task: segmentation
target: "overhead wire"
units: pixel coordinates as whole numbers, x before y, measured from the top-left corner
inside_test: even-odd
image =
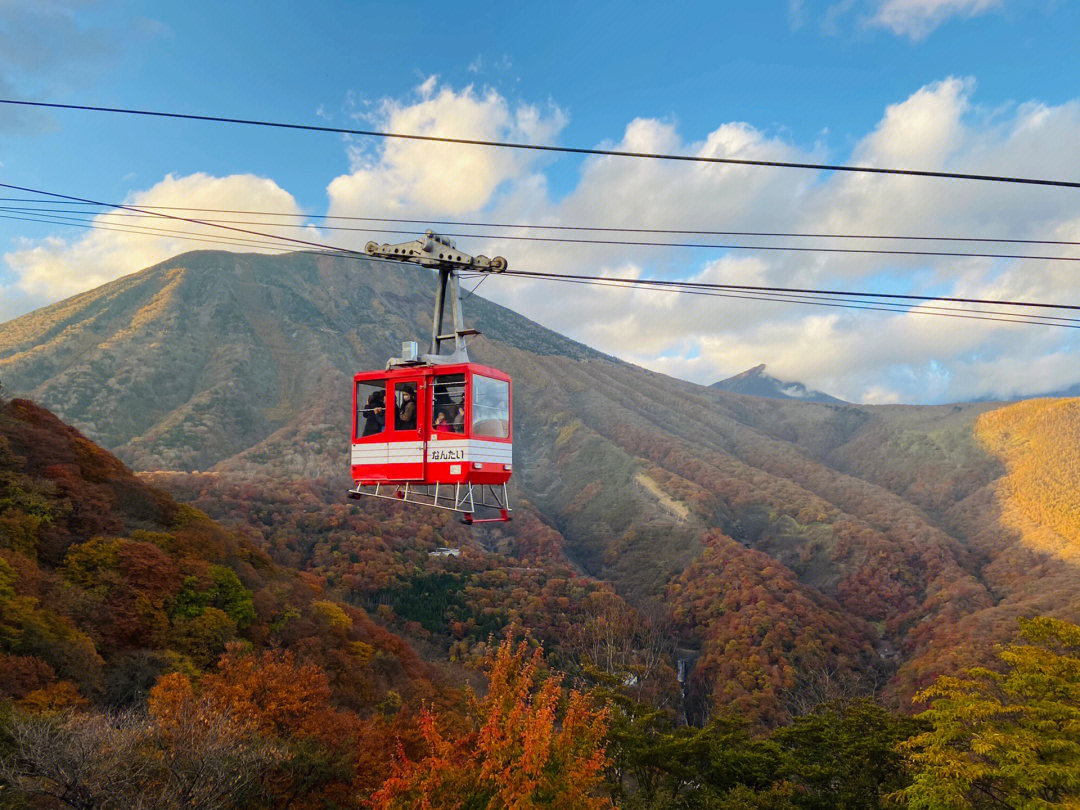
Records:
[[[1080,328],[1080,319],[1019,313],[998,313],[1008,317],[994,317],[993,311],[973,310],[925,305],[917,305],[913,308],[893,303],[877,301],[870,303],[846,303],[841,299],[824,296],[803,296],[763,292],[758,294],[736,291],[725,292],[720,290],[668,289],[646,285],[639,285],[645,290],[713,297],[784,303],[791,303],[859,310],[890,312],[904,314],[921,314],[1027,325],[1058,326],[1069,328]],[[636,285],[621,284],[600,278],[590,280],[551,274],[543,276],[544,280],[583,285],[628,289]]]
[[[678,242],[538,236],[526,235],[443,232],[442,236],[457,238],[471,238],[573,244],[634,247],[818,253],[920,257],[1010,259],[1019,260],[1080,262],[1080,256],[981,252],[977,251],[951,251],[845,247],[724,243]],[[197,220],[182,217],[186,221],[208,226],[217,224],[273,226],[279,228],[308,228],[313,226],[306,223],[279,223],[245,220],[221,220],[201,217]],[[120,212],[73,211],[54,209],[57,213],[104,217],[159,217],[155,212],[134,213],[134,209],[126,208]],[[414,234],[414,230],[382,228],[376,229],[344,226],[318,225],[321,230],[332,231],[398,234]],[[27,211],[31,209],[0,206],[0,210]],[[1080,242],[1054,242],[1053,244],[1080,244]]]
[[[1080,246],[1080,240],[1037,239],[929,235],[717,230],[548,225],[524,223],[519,224],[448,220],[435,220],[296,213],[195,207],[139,205],[148,213],[80,211],[34,207],[0,206],[0,210],[26,211],[47,210],[55,212],[124,217],[153,217],[152,209],[159,209],[289,218],[397,223],[528,230],[641,234],[653,234],[817,239],[923,241],[1017,244],[1066,246]],[[203,222],[238,224],[272,224],[278,227],[307,228],[309,223],[268,223],[258,220],[215,219],[200,217]],[[466,238],[501,238],[512,239],[537,238],[497,234],[444,234]],[[371,227],[355,227],[319,225],[319,229],[355,232],[372,232]],[[707,245],[685,245],[677,243],[656,243],[614,241],[610,244],[639,244],[667,246],[690,246],[711,247]],[[415,230],[376,229],[384,233],[413,233]],[[1003,258],[1015,258],[1011,254]]]
[[[308,248],[312,247],[349,252],[364,255],[358,251],[296,238],[261,232],[220,223],[211,223],[194,218],[154,211],[155,216],[171,220],[212,227],[240,233],[273,239]],[[140,213],[147,213],[137,206],[117,203],[108,203],[66,194],[5,183],[0,183],[0,187],[30,193],[39,194],[51,198],[68,200],[92,205],[110,207],[115,209]]]
[[[393,139],[592,156],[607,156],[654,160],[842,172],[923,177],[1072,188],[1080,188],[1080,181],[960,172],[768,160],[563,146],[472,138],[466,138],[309,124],[303,124],[254,119],[92,105],[67,104],[19,99],[0,99],[0,104],[42,108],[218,123],[389,139]]]
[[[632,284],[654,289],[670,289],[693,294],[705,294],[723,297],[761,298],[765,300],[838,306],[854,309],[874,309],[885,311],[934,314],[944,317],[962,317],[1018,323],[1071,326],[1065,322],[1072,319],[1017,313],[1017,317],[1001,318],[977,311],[952,312],[934,311],[928,305],[919,305],[915,308],[898,308],[895,303],[878,299],[890,299],[910,301],[938,301],[1023,307],[1035,307],[1070,310],[1080,310],[1080,306],[1054,304],[1046,302],[1020,302],[997,299],[979,299],[915,295],[741,285],[726,285],[670,280],[633,279],[545,273],[530,271],[508,271],[499,275],[591,283],[604,286]],[[280,248],[282,241],[294,249],[297,242],[305,247],[305,251],[337,255],[350,258],[379,259],[348,248],[246,229],[220,223],[155,212],[158,217],[206,227],[217,228],[270,240],[255,245],[261,247],[273,246]],[[0,183],[2,187],[50,197],[139,213],[146,213],[140,207],[108,203],[41,190]],[[867,301],[867,305],[838,301],[835,296],[857,297]],[[101,227],[92,221],[77,223],[88,227]],[[199,236],[191,235],[187,237],[199,240]]]
[[[773,292],[763,288],[755,295],[748,291],[735,290],[728,292],[716,289],[696,289],[691,286],[673,289],[652,285],[647,281],[639,285],[623,283],[599,277],[591,281],[553,275],[549,280],[560,281],[572,281],[576,283],[627,289],[641,288],[647,290],[677,294],[714,295],[721,297],[742,297],[766,301],[780,301],[792,303],[815,303],[825,301],[841,304],[851,304],[853,309],[869,308],[863,306],[868,300],[878,305],[872,308],[882,311],[929,314],[946,313],[971,313],[1019,317],[1056,326],[1059,322],[1080,324],[1080,318],[1074,317],[1011,312],[1003,310],[976,309],[921,303],[906,304],[902,302],[828,295],[807,294],[803,295],[779,291]]]
[[[278,243],[210,234],[199,235],[189,231],[141,226],[125,226],[74,220],[61,217],[31,217],[0,213],[0,219],[42,223],[107,231],[159,237],[169,237],[212,244],[219,244],[243,247],[272,247],[285,251]]]
[[[881,298],[901,300],[995,305],[1072,310],[1080,311],[1080,305],[965,297],[936,296],[905,293],[880,293],[860,291],[828,290],[757,285],[740,285],[680,280],[642,279],[627,277],[593,276],[578,274],[554,274],[537,271],[521,271],[507,270],[500,275],[548,278],[566,278],[588,281],[611,281],[624,284],[693,289],[711,289],[753,291],[758,292],[765,291],[800,294],[833,295],[867,298]]]

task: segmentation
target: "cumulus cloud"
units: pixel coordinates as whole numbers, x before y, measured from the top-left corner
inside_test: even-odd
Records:
[[[395,214],[407,213],[423,216],[464,214],[482,209],[504,183],[521,179],[538,162],[536,153],[410,140],[389,139],[380,143],[376,150],[359,143],[349,146],[350,173],[332,180],[328,188],[331,213],[380,210]],[[436,77],[431,77],[417,88],[416,97],[408,102],[385,98],[368,117],[379,129],[407,134],[474,139],[550,143],[567,123],[566,115],[555,105],[512,104],[493,89],[478,91],[471,85],[460,91],[439,84]]]
[[[277,252],[284,248],[264,246],[267,240],[241,233],[232,234],[213,227],[162,219],[139,217],[123,210],[94,217],[95,230],[73,239],[54,236],[27,244],[3,256],[11,278],[0,290],[17,290],[26,301],[48,302],[92,288],[175,255],[201,247],[256,252]],[[168,176],[151,188],[130,194],[124,204],[135,207],[171,206],[266,211],[288,214],[302,213],[291,195],[269,179],[246,175],[215,177],[200,173],[181,177]],[[287,217],[267,217],[266,225],[243,225],[251,230],[297,238],[306,238],[294,228],[285,227],[283,223],[298,221]],[[205,244],[192,240],[193,236],[206,238]],[[220,240],[234,240],[232,245],[223,245]]]
[[[871,25],[888,28],[898,35],[906,36],[915,41],[922,40],[951,17],[972,18],[1000,8],[1003,0],[881,0],[869,21]]]

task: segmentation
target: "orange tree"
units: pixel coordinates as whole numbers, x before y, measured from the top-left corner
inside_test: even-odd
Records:
[[[543,651],[539,646],[530,653],[528,639],[515,642],[509,633],[503,643],[484,657],[490,686],[485,697],[471,696],[464,728],[453,732],[432,710],[423,711],[419,722],[428,755],[414,762],[399,751],[393,774],[373,797],[373,806],[385,810],[408,808],[439,810],[482,808],[516,810],[538,807],[555,807],[576,810],[611,807],[610,801],[594,796],[606,764],[604,741],[608,723],[608,709],[598,708],[590,694],[571,689],[563,701],[562,676],[543,672]]]
[[[197,684],[181,673],[166,674],[149,693],[148,706],[151,718],[163,732],[163,746],[167,753],[182,754],[185,748],[211,732],[242,747],[268,751],[272,755],[262,780],[269,802],[276,807],[363,807],[363,796],[378,787],[389,772],[392,736],[381,718],[365,718],[333,707],[327,674],[317,665],[297,662],[291,651],[248,652],[240,644],[232,644],[221,658],[217,671],[203,675]]]

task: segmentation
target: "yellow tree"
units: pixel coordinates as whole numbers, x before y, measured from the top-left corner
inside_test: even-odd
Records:
[[[503,644],[486,656],[485,665],[489,678],[489,690],[484,697],[471,696],[465,729],[451,733],[434,713],[425,709],[420,718],[422,735],[429,751],[423,759],[411,761],[400,751],[393,775],[373,797],[373,806],[385,810],[396,808],[421,808],[425,810],[444,810],[474,808],[521,810],[539,807],[556,807],[568,810],[590,810],[611,806],[609,801],[593,796],[607,760],[603,749],[608,720],[607,709],[597,709],[590,695],[572,689],[563,702],[561,676],[542,673],[543,653],[540,647],[530,653],[527,639],[515,643],[509,635]]]
[[[1022,635],[1031,643],[1002,649],[1003,670],[971,669],[965,678],[944,677],[915,697],[932,705],[919,716],[933,727],[903,744],[915,772],[912,785],[901,793],[913,810],[1005,808],[1012,810],[1059,807],[1080,809],[1080,626],[1050,618],[1020,619]]]

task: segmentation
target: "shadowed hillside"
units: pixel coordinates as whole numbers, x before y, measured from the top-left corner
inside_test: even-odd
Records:
[[[696,386],[613,360],[473,295],[466,302],[466,319],[485,334],[471,343],[474,358],[505,369],[515,378],[515,498],[533,518],[508,530],[477,530],[477,541],[517,551],[542,534],[559,564],[606,581],[637,606],[662,605],[695,672],[694,687],[720,704],[734,702],[766,719],[828,682],[858,691],[880,687],[900,698],[960,657],[978,656],[1014,634],[1015,616],[1037,612],[1080,618],[1080,576],[1068,558],[1024,541],[999,488],[1011,457],[976,430],[995,405],[869,407],[763,399]],[[198,251],[0,326],[0,373],[8,390],[37,397],[140,470],[214,470],[222,481],[317,481],[327,502],[306,529],[321,537],[291,561],[317,571],[337,570],[342,544],[317,527],[333,515],[335,494],[345,486],[350,376],[356,369],[381,367],[403,339],[422,338],[429,328],[434,281],[427,271],[303,254],[276,257]],[[210,508],[213,487],[174,476],[171,483]],[[447,520],[401,516],[404,530],[449,532]],[[231,519],[252,524],[237,505]],[[354,579],[356,599],[370,591]]]

